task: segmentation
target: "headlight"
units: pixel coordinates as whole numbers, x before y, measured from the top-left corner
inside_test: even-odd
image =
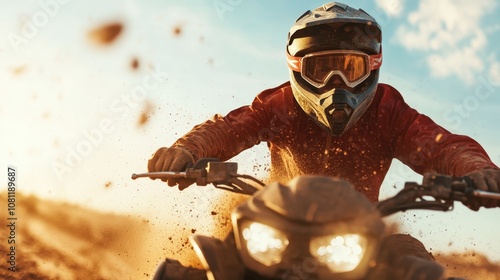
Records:
[[[310,253],[322,263],[328,266],[333,273],[346,272],[354,270],[361,261],[366,250],[367,242],[366,238],[357,234],[347,234],[343,235],[333,235],[317,237],[312,239],[310,245]]]
[[[245,241],[247,249],[251,257],[263,264],[269,266],[281,261],[283,252],[286,248],[288,244],[288,240],[283,232],[280,231],[266,225],[255,222],[244,223],[241,231],[243,238]]]

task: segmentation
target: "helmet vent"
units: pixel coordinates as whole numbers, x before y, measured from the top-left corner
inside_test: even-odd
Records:
[[[345,124],[348,120],[348,115],[346,111],[346,110],[339,109],[335,109],[332,113],[332,117],[331,119],[334,123],[338,123]]]
[[[325,11],[339,12],[343,12],[347,11],[348,7],[346,4],[339,3],[333,2],[322,6]]]

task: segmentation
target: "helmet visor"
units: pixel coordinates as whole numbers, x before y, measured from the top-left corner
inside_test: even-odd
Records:
[[[382,58],[381,54],[371,55],[357,51],[341,50],[343,51],[326,51],[316,52],[308,54],[303,57],[294,57],[288,56],[288,66],[294,71],[300,72],[303,79],[317,88],[325,86],[333,75],[339,75],[348,87],[355,87],[368,78],[372,70],[380,68]]]

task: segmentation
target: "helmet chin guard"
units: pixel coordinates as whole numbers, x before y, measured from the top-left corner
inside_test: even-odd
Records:
[[[291,82],[293,95],[301,108],[322,128],[327,132],[335,136],[339,136],[352,127],[361,117],[372,102],[377,87],[378,73],[372,73],[374,81],[370,82],[368,88],[363,93],[354,93],[342,88],[334,88],[326,92],[320,94],[315,92],[310,87],[306,88],[300,85],[304,83],[296,80],[296,74],[291,73]]]
[[[300,59],[300,57],[330,54],[337,56],[332,58],[316,59],[313,63],[325,63],[315,67],[303,67],[299,70],[293,68],[289,60],[290,80],[294,97],[302,109],[321,127],[329,133],[335,136],[339,136],[349,129],[360,119],[371,103],[377,89],[379,73],[379,68],[374,68],[357,83],[353,84],[349,87],[345,82],[349,66],[331,62],[333,58],[340,61],[337,54],[345,51],[345,61],[349,61],[351,53],[363,53],[369,56],[377,55],[382,53],[381,40],[381,29],[373,17],[362,10],[355,9],[341,3],[332,2],[300,16],[290,30],[287,47],[287,57]],[[340,84],[336,82],[311,83],[309,77],[317,72],[304,72],[312,69],[322,74],[333,73],[326,77],[332,81],[336,73],[340,73],[344,82]],[[377,63],[381,64],[381,55]]]

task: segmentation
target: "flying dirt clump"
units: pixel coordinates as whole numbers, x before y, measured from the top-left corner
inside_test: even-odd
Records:
[[[18,66],[12,69],[13,76],[14,75],[16,76],[20,75],[26,71],[27,67],[26,65],[20,65],[22,66]]]
[[[140,64],[138,58],[134,57],[131,62],[130,65],[133,70],[137,70],[138,69]]]
[[[181,25],[180,24],[175,26],[174,26],[172,30],[173,35],[176,37],[180,36],[182,34],[183,30]]]
[[[143,108],[139,117],[137,125],[140,127],[140,126],[144,126],[150,119],[151,115],[155,114],[154,113],[154,107],[150,102],[146,102]]]
[[[114,22],[106,24],[101,26],[94,28],[87,33],[89,40],[98,45],[109,45],[113,43],[119,36],[122,32],[124,28],[123,24],[118,22]]]

